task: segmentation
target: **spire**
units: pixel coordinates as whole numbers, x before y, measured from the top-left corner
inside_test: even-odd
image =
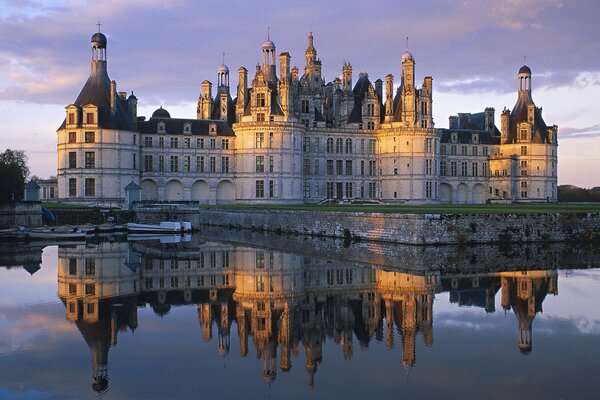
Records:
[[[313,36],[312,32],[309,32],[308,41],[308,45],[306,51],[305,50],[306,65],[309,66],[314,64],[316,60],[317,52],[313,44]]]

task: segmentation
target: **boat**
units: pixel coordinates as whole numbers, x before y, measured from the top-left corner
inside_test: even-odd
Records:
[[[85,240],[86,233],[81,231],[77,229],[67,230],[57,230],[53,228],[44,228],[40,229],[25,229],[22,233],[23,237],[27,240]]]
[[[152,224],[130,223],[127,224],[127,230],[131,232],[146,233],[178,233],[182,232],[182,224],[179,222],[170,222],[162,222],[159,224]]]

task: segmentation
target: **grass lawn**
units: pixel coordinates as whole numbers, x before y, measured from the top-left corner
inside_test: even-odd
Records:
[[[539,213],[600,213],[600,203],[593,204],[587,203],[559,203],[545,204],[495,204],[473,205],[396,205],[360,204],[288,205],[231,205],[201,206],[201,208],[214,209],[249,210],[287,210],[310,211],[351,212],[405,213],[426,214],[516,214]]]
[[[53,209],[90,209],[85,205],[68,203],[54,202],[42,202],[42,206],[52,210]]]

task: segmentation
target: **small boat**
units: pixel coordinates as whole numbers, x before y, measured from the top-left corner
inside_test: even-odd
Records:
[[[180,222],[162,222],[159,224],[151,224],[129,223],[127,225],[127,230],[131,232],[146,233],[180,233],[182,230],[182,226]]]
[[[184,232],[190,232],[192,231],[192,227],[191,222],[186,221],[182,221],[181,224],[183,233]]]
[[[81,231],[77,229],[69,230],[57,230],[50,228],[48,229],[25,229],[22,233],[26,240],[70,240],[85,239],[86,233]]]

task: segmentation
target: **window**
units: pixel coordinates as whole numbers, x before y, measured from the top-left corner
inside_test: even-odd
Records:
[[[264,156],[260,155],[262,156],[256,156],[255,162],[256,160],[256,166],[255,171],[260,173],[264,172]]]
[[[196,141],[196,147],[200,149],[204,149],[204,138],[197,138]]]
[[[425,152],[428,153],[432,153],[432,138],[426,138],[425,141]]]
[[[431,181],[427,181],[426,184],[426,198],[432,198],[432,183]]]
[[[85,294],[88,295],[95,295],[95,285],[93,284],[86,284],[85,287]]]
[[[521,156],[526,156],[527,154],[527,146],[521,146]]]
[[[85,181],[85,196],[95,196],[95,179],[93,178],[86,178]]]
[[[259,122],[264,122],[265,120],[265,113],[257,113],[257,118],[255,119]]]
[[[336,160],[336,175],[343,175],[343,160]]]
[[[306,159],[306,157],[303,161],[303,173],[306,177],[306,175],[310,175],[310,169],[311,171],[310,164],[310,159]]]
[[[259,107],[265,107],[266,105],[265,93],[257,93],[256,96],[256,106]]]
[[[374,198],[377,196],[376,189],[376,183],[374,182],[369,182],[368,187],[368,194],[369,198]]]
[[[216,171],[216,157],[212,156],[210,157],[209,158],[209,172],[211,173],[215,173]]]
[[[145,172],[149,172],[153,171],[153,156],[151,155],[144,155],[144,170]]]
[[[89,124],[94,124],[94,113],[86,113],[86,123]]]
[[[165,144],[165,139],[162,135],[160,138],[159,136],[159,148],[164,148]]]
[[[310,137],[304,137],[303,140],[303,149],[302,147],[304,153],[310,152]]]
[[[452,145],[450,149],[451,151],[451,155],[457,155],[457,147],[456,145]]]
[[[185,138],[184,139],[184,148],[188,149],[189,148],[191,147],[191,138],[187,137]]]
[[[149,148],[153,147],[153,138],[148,136],[144,137],[144,147],[148,147]]]
[[[262,132],[256,132],[255,136],[256,142],[255,148],[263,148],[264,138],[264,133]]]
[[[93,132],[85,132],[85,143],[94,143],[95,141],[95,133]]]
[[[69,283],[68,288],[69,294],[76,294],[77,292],[77,285],[72,283]]]
[[[430,159],[426,159],[426,165],[425,171],[426,175],[431,175],[432,173],[432,160]]]
[[[334,196],[334,183],[332,182],[327,182],[326,191],[326,197],[329,198],[333,198]]]
[[[343,140],[342,138],[338,138],[337,140],[336,138],[336,153],[342,153],[343,151]]]
[[[352,175],[353,173],[353,171],[352,160],[346,160],[345,165],[345,174],[348,175]]]
[[[222,149],[227,150],[229,149],[229,139],[222,139],[221,144]]]
[[[191,170],[191,156],[184,156],[184,172],[190,172]]]
[[[274,158],[273,156],[269,156],[269,171],[270,173],[274,172]]]
[[[274,139],[274,134],[273,132],[269,132],[269,138],[268,147],[271,148],[273,147]]]
[[[205,171],[205,169],[204,156],[200,156],[196,157],[196,171],[202,173],[206,172]]]
[[[368,153],[371,154],[375,154],[376,142],[376,140],[374,139],[369,139],[368,144]]]
[[[137,155],[136,153],[132,153],[132,167],[133,169],[137,169]]]
[[[178,148],[178,138],[176,137],[171,137],[170,140],[170,147],[173,148]]]
[[[178,172],[178,156],[170,156],[170,171],[173,172]]]
[[[88,275],[95,275],[95,259],[85,259],[85,274]]]
[[[216,140],[215,138],[211,138],[210,141],[210,149],[215,149],[216,147]]]
[[[304,198],[306,198],[310,197],[310,183],[306,181],[304,181],[303,184],[303,194]]]
[[[77,259],[73,258],[69,258],[68,271],[69,269],[69,275],[73,276],[77,274]]]
[[[345,143],[345,153],[350,154],[353,152],[353,146],[352,139],[348,138]]]
[[[326,152],[328,153],[332,153],[333,151],[333,138],[328,138],[326,144]]]
[[[373,116],[374,114],[374,104],[370,103],[367,104],[366,112],[366,116]]]
[[[375,125],[373,121],[368,121],[367,124],[367,128],[368,130],[372,130],[375,129]]]
[[[85,152],[85,168],[95,168],[95,152]]]
[[[472,146],[472,156],[478,156],[478,147],[476,146]]]
[[[314,162],[314,171],[315,175],[319,175],[320,171],[319,164],[319,159],[315,159]]]
[[[75,114],[73,113],[69,113],[68,116],[68,124],[72,125],[75,124]]]
[[[463,156],[467,156],[468,154],[468,147],[466,146],[461,146],[461,155]]]
[[[262,180],[256,180],[255,183],[255,197],[258,198],[264,198],[264,181]]]
[[[451,164],[450,175],[453,176],[457,176],[457,163],[456,161],[452,161]]]
[[[353,183],[351,182],[347,182],[345,185],[345,197],[349,199],[353,198]]]
[[[225,173],[229,173],[229,157],[227,156],[223,157],[221,157],[221,172]]]
[[[440,164],[440,175],[442,176],[446,176],[447,174],[447,166],[446,161],[441,161]]]
[[[478,164],[477,162],[473,162],[472,165],[472,176],[478,176]]]
[[[313,151],[318,153],[319,151],[320,153],[320,138],[316,137],[315,139],[314,137],[314,144]]]
[[[68,167],[71,168],[76,168],[76,152],[69,152],[68,157]]]
[[[482,151],[483,151],[483,155],[486,156],[490,155],[489,154],[489,151],[487,146],[483,146]]]
[[[441,155],[446,155],[446,145],[441,145],[440,151]]]
[[[69,132],[68,135],[68,143],[71,144],[76,143],[76,132]]]
[[[375,175],[376,165],[376,161],[374,160],[369,160],[368,165],[368,175],[373,176]]]
[[[301,103],[301,112],[306,114],[310,112],[309,109],[310,109],[310,105],[308,100],[302,100]]]
[[[482,176],[487,176],[488,174],[488,166],[487,162],[483,162],[482,165]]]
[[[269,197],[272,198],[274,197],[274,182],[273,180],[269,180]]]
[[[528,136],[527,134],[527,130],[525,129],[521,129],[520,132],[520,140],[525,140],[529,139],[526,137]],[[527,196],[523,196],[521,197],[525,197]]]
[[[164,155],[159,155],[159,172],[164,172],[165,168],[165,162]]]
[[[327,174],[329,175],[333,175],[334,173],[334,167],[333,160],[327,160]]]
[[[468,174],[467,162],[461,162],[461,176],[467,176]]]

